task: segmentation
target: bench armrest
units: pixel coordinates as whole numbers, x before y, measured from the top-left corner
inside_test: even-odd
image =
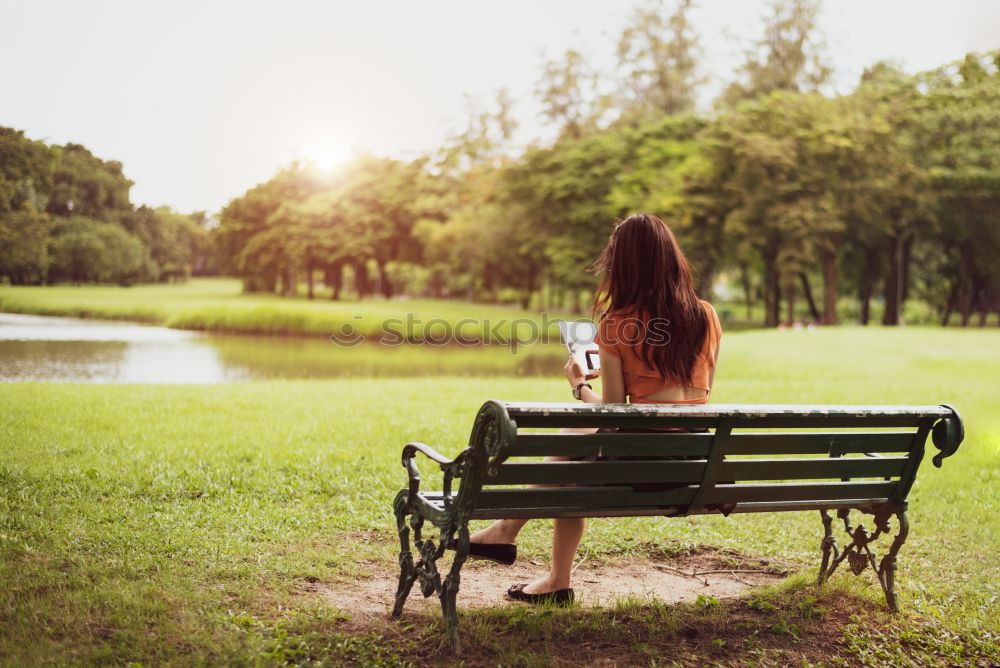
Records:
[[[939,468],[943,465],[941,460],[954,454],[964,439],[964,428],[961,416],[953,406],[947,405],[941,405],[946,409],[950,410],[952,414],[937,421],[932,430],[932,439],[934,444],[940,452],[934,456],[932,460],[934,465]]]
[[[450,506],[451,496],[451,483],[454,477],[460,477],[462,464],[465,458],[464,452],[453,460],[448,459],[426,444],[418,442],[411,442],[404,446],[401,457],[402,465],[407,471],[409,483],[408,485],[409,491],[406,505],[411,508],[419,489],[421,479],[419,471],[414,460],[418,452],[422,454],[439,465],[444,474],[443,493],[446,507]]]
[[[426,444],[418,442],[412,442],[404,446],[402,454],[403,466],[406,467],[408,462],[415,456],[416,452],[420,452],[443,467],[453,462],[448,459]]]

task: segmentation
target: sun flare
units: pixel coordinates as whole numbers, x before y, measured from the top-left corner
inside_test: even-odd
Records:
[[[341,146],[333,145],[324,145],[320,144],[315,146],[310,150],[306,154],[307,159],[315,163],[318,168],[325,170],[330,170],[348,161],[351,157],[351,151]]]

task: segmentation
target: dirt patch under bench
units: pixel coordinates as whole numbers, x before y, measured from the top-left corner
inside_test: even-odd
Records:
[[[619,599],[630,597],[655,598],[668,604],[696,600],[701,595],[724,599],[738,597],[751,587],[773,583],[788,573],[786,564],[739,557],[733,554],[706,551],[672,558],[626,559],[615,562],[598,563],[581,561],[572,577],[577,602],[584,607],[609,606]],[[520,560],[510,567],[470,559],[463,568],[458,601],[459,609],[506,605],[519,605],[504,595],[511,584],[531,582],[547,573],[547,563],[531,560]],[[349,582],[329,583],[314,582],[302,584],[305,590],[318,593],[332,605],[358,618],[389,614],[396,589],[398,574],[396,570],[375,567],[373,576]],[[426,599],[420,594],[418,582],[407,601],[406,609],[413,612],[427,612],[441,606],[435,595]],[[439,563],[442,573],[446,572],[447,563]]]

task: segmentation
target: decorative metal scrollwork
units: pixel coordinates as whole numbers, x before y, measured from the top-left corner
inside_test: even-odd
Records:
[[[837,543],[832,532],[832,519],[827,510],[820,510],[824,528],[824,536],[821,546],[823,556],[818,579],[819,584],[825,583],[845,559],[851,571],[856,577],[870,567],[878,579],[891,611],[899,611],[894,585],[897,555],[908,534],[908,523],[905,503],[897,506],[884,506],[871,511],[874,516],[875,531],[870,532],[862,525],[852,526],[850,520],[850,510],[842,509],[837,511],[837,517],[843,521],[844,529],[851,541],[842,552],[838,550]],[[879,537],[891,532],[890,519],[894,516],[898,519],[898,531],[886,555],[879,562],[872,546]]]
[[[935,467],[941,468],[943,459],[955,453],[964,439],[964,426],[960,415],[954,407],[947,405],[943,406],[952,411],[952,415],[941,419],[934,425],[932,432],[932,439],[934,444],[940,452],[933,457],[932,461]]]
[[[513,445],[516,439],[516,426],[510,418],[504,405],[496,401],[490,401],[484,404],[477,415],[474,428],[470,440],[470,447],[478,450],[487,460],[486,475],[495,475],[500,465],[507,459],[509,450]]]

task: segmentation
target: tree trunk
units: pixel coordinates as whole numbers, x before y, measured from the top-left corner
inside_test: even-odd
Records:
[[[790,327],[796,322],[795,306],[796,308],[796,289],[794,279],[788,281],[786,303],[786,310],[787,322]]]
[[[967,327],[971,313],[974,294],[974,289],[972,273],[972,249],[967,245],[963,245],[959,250],[959,273],[960,277],[959,298],[959,305],[961,324],[962,327]]]
[[[366,297],[370,292],[370,284],[368,275],[367,264],[363,259],[353,262],[355,290],[360,298]]]
[[[393,296],[393,287],[387,272],[386,262],[377,260],[377,265],[380,287],[383,295],[387,300]]]
[[[866,248],[864,255],[864,264],[861,281],[859,287],[860,315],[859,319],[862,325],[867,325],[870,320],[870,302],[871,298],[874,293],[878,267],[878,258],[876,249],[871,248]]]
[[[748,321],[752,316],[752,306],[753,300],[751,276],[750,272],[749,263],[743,261],[740,265],[741,284],[744,290],[744,294],[746,309],[746,317]]]
[[[712,287],[714,279],[714,263],[703,263],[702,270],[699,274],[699,279],[697,289],[697,293],[702,300],[711,301],[712,293]]]
[[[765,327],[777,327],[780,320],[780,298],[781,294],[780,277],[776,264],[776,251],[769,251],[763,254],[765,283],[764,290],[765,312]]]
[[[912,235],[907,235],[903,241],[902,246],[901,265],[900,269],[901,273],[901,284],[900,309],[909,297],[910,277],[910,272],[912,249],[914,238]]]
[[[532,297],[538,288],[538,270],[535,268],[530,269],[527,279],[526,287],[521,298],[521,302],[523,310],[528,310],[530,307]]]
[[[340,300],[343,278],[343,262],[335,262],[324,269],[324,281],[331,289],[331,300]]]
[[[885,309],[882,320],[882,324],[888,326],[898,326],[901,307],[902,287],[903,278],[902,274],[903,244],[899,234],[888,237],[887,244],[887,250],[889,257],[889,266],[884,288],[885,300]]]
[[[957,298],[957,290],[955,285],[952,285],[944,307],[940,323],[941,327],[946,327],[948,324],[952,313],[954,309]]]
[[[806,298],[812,320],[817,323],[822,321],[822,317],[818,309],[813,296],[810,283],[805,272],[800,272],[799,275],[805,298]]]
[[[312,258],[307,261],[306,275],[307,273],[307,287],[308,285],[307,295],[309,300],[313,300],[315,296],[314,289],[314,268]]]
[[[823,258],[824,309],[823,313],[822,322],[825,325],[833,325],[837,323],[838,279],[838,267],[836,254],[830,253]]]

